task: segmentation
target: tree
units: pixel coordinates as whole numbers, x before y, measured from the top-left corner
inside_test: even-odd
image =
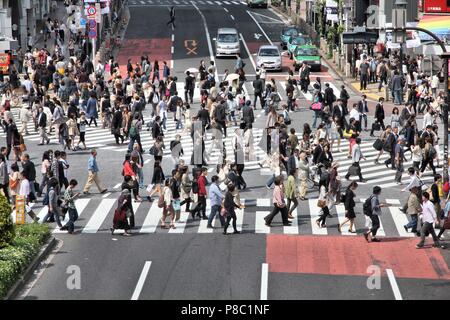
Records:
[[[15,232],[14,223],[11,217],[12,210],[10,205],[7,201],[6,197],[2,194],[0,194],[0,248],[4,247],[10,244],[13,240],[15,236]]]

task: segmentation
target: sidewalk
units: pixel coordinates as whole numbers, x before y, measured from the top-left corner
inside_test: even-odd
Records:
[[[65,45],[67,42],[68,36],[70,32],[67,23],[67,19],[68,15],[65,7],[63,2],[58,1],[57,4],[56,10],[50,13],[49,16],[52,20],[57,19],[59,23],[63,23],[66,27],[65,34]],[[41,30],[37,30],[36,38],[33,44],[33,48],[37,47],[38,48],[44,48],[46,45],[49,52],[53,52],[54,48],[54,38],[50,37],[45,43],[44,39],[44,35]]]

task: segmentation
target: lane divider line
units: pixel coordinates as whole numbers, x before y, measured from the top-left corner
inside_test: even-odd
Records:
[[[252,18],[264,35],[270,44],[271,45],[273,45],[273,43],[268,36],[264,30],[259,23],[250,12],[250,11],[247,10],[248,15]]]
[[[146,261],[145,263],[139,279],[132,296],[131,299],[132,300],[138,300],[144,284],[148,273],[152,263],[151,261]]]
[[[403,300],[402,296],[399,289],[396,279],[392,270],[393,269],[386,269],[386,272],[394,294],[395,299],[398,300]]]
[[[268,294],[268,265],[267,263],[263,263],[262,266],[261,283],[261,287],[260,300],[267,300]]]

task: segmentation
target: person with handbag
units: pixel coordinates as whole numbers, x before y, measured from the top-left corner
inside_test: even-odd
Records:
[[[360,143],[361,145],[361,138],[357,138],[355,146],[352,149],[352,164],[349,168],[349,169],[345,177],[348,181],[351,175],[358,175],[360,183],[361,182],[365,182],[365,181],[362,176],[361,169],[359,163],[361,160],[366,160],[361,150]]]
[[[354,221],[356,217],[356,215],[354,209],[355,205],[356,205],[354,200],[355,196],[355,192],[358,186],[357,182],[353,180],[347,188],[344,196],[345,200],[344,202],[345,212],[345,218],[347,219],[337,226],[340,233],[342,228],[345,224],[349,223],[349,228],[348,232],[352,233],[356,233],[353,230]]]
[[[319,185],[319,195],[317,205],[321,210],[320,209],[321,215],[320,213],[319,219],[316,220],[316,224],[317,224],[319,228],[325,228],[326,226],[326,219],[330,214],[328,203],[327,198],[328,200],[328,185],[327,180],[320,180]]]
[[[176,229],[174,228],[176,228],[174,224],[175,216],[175,214],[173,206],[173,202],[174,200],[172,190],[170,186],[170,180],[168,177],[165,181],[161,196],[163,199],[163,209],[161,221],[161,228],[163,229],[167,229],[166,222],[167,216],[171,217],[170,218],[170,224],[168,228]]]
[[[112,236],[115,230],[120,229],[124,230],[123,236],[131,236],[130,230],[130,226],[127,219],[127,212],[129,212],[129,207],[131,206],[130,197],[130,192],[128,189],[124,189],[119,197],[118,202],[118,206],[115,211],[113,221],[113,225],[110,229]]]
[[[74,232],[74,224],[75,222],[78,218],[78,214],[76,206],[74,200],[80,195],[79,191],[78,193],[74,193],[74,189],[78,184],[77,180],[73,179],[69,182],[69,185],[66,189],[64,193],[64,200],[62,205],[60,205],[64,208],[66,208],[69,215],[69,221],[59,230],[67,230],[69,234],[73,234]]]
[[[222,216],[226,216],[226,222],[225,222],[223,234],[227,236],[227,230],[229,226],[231,219],[232,221],[233,219],[232,224],[234,230],[233,234],[237,234],[241,233],[237,229],[236,223],[237,219],[235,212],[235,208],[237,208],[242,209],[246,207],[243,205],[238,205],[235,200],[235,185],[231,183],[227,186],[228,190],[224,198],[223,205],[223,209],[221,209],[225,212],[220,212]],[[222,215],[222,213],[226,214]]]
[[[283,224],[285,226],[290,226],[291,222],[288,219],[288,211],[286,206],[283,182],[283,176],[278,175],[274,180],[275,187],[273,193],[273,203],[274,207],[271,213],[264,218],[265,222],[265,225],[270,227],[272,221],[275,216],[279,213],[281,213]]]
[[[160,195],[162,194],[161,187],[161,186],[165,179],[164,173],[161,166],[160,161],[156,160],[155,160],[154,164],[152,180],[151,181],[151,189],[147,188],[148,195],[147,198],[151,203],[153,201],[152,197],[156,192]]]
[[[385,128],[384,121],[385,117],[385,113],[383,105],[384,99],[383,97],[379,97],[379,102],[376,106],[375,111],[375,119],[376,121],[372,124],[372,128],[370,134],[371,137],[374,137],[373,132],[374,134],[374,131],[382,129],[384,132]]]

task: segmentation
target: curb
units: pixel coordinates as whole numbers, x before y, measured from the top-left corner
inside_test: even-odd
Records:
[[[57,242],[56,238],[53,236],[51,236],[42,247],[37,255],[30,264],[20,277],[15,283],[8,291],[7,295],[2,300],[12,300],[19,292],[25,284],[33,275],[34,271],[37,267],[47,256],[51,252],[55,246]]]

